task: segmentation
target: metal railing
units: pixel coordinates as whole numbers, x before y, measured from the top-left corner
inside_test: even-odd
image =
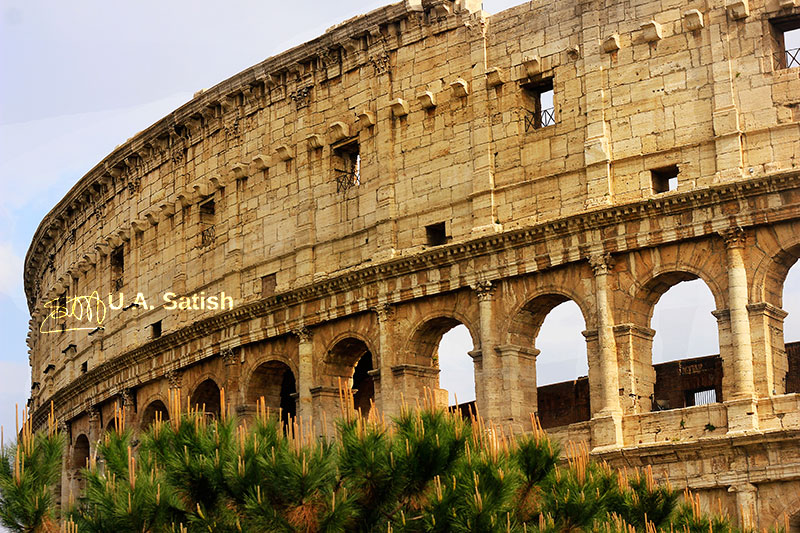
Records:
[[[337,193],[345,192],[351,188],[360,185],[360,173],[357,171],[347,171],[336,169],[337,176],[336,174]]]
[[[209,246],[213,244],[215,240],[215,226],[211,225],[204,229],[201,233],[201,247],[205,247]]]
[[[800,67],[800,48],[793,48],[791,49],[787,49],[781,52],[777,52],[773,54],[776,69],[782,69]]]
[[[525,122],[525,132],[553,125],[555,124],[554,111],[554,107],[542,109],[540,112],[528,111],[524,118]]]

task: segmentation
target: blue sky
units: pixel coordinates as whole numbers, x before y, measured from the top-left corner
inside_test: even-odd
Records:
[[[5,347],[0,352],[0,422],[7,430],[14,427],[14,404],[25,405],[30,386],[25,339],[29,319],[22,288],[22,262],[32,235],[41,219],[82,175],[125,140],[189,100],[195,91],[212,85],[272,55],[321,34],[327,27],[388,3],[364,0],[269,2],[231,0],[227,2],[143,0],[124,4],[104,1],[48,2],[1,0],[0,5],[0,337]],[[655,353],[704,355],[716,352],[716,327],[707,311],[713,308],[710,295],[689,285],[670,290],[653,321],[682,334],[657,336]],[[540,375],[549,383],[585,374],[585,344],[580,334],[584,320],[566,303],[549,315],[537,346],[542,350]],[[471,362],[464,353],[472,344],[462,330],[449,334],[440,352],[444,386],[458,392],[459,400],[470,400]],[[521,2],[514,0],[487,0],[483,6],[491,14]],[[549,358],[555,350],[575,354],[565,359]],[[800,283],[794,283],[792,300],[797,302]],[[793,338],[800,339],[800,328],[795,320]]]

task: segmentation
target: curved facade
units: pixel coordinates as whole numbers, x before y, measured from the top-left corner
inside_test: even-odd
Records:
[[[31,315],[32,412],[36,424],[44,423],[51,399],[71,438],[63,494],[80,482],[74,468],[113,420],[114,407],[125,404],[129,425],[142,428],[167,412],[170,388],[216,412],[222,386],[231,410],[250,417],[260,396],[271,408],[312,419],[318,431],[339,412],[338,383],[351,383],[362,411],[374,405],[390,416],[428,387],[438,391],[437,345],[446,330],[463,323],[471,333],[478,409],[494,422],[523,428],[536,411],[559,440],[585,441],[598,456],[620,466],[652,464],[748,521],[764,526],[800,510],[800,402],[796,364],[783,339],[782,281],[800,253],[800,71],[785,61],[783,31],[800,20],[800,8],[790,0],[554,2],[524,4],[490,17],[475,0],[409,0],[359,16],[328,30],[323,36],[258,64],[208,90],[116,149],[79,181],[38,227],[25,262],[25,284]],[[659,297],[673,284],[701,278],[715,298],[720,354],[678,367],[653,365],[651,317]],[[588,379],[536,389],[536,336],[549,310],[567,299],[575,302],[584,314]]]

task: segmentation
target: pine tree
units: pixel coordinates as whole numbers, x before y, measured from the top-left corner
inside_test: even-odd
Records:
[[[21,433],[17,422],[18,443],[8,448],[0,443],[0,523],[14,532],[25,533],[42,533],[58,531],[53,493],[55,485],[59,480],[64,443],[63,435],[58,432],[51,403],[51,410],[48,416],[48,426],[46,431],[34,434],[32,430],[32,422],[23,409],[23,425]]]

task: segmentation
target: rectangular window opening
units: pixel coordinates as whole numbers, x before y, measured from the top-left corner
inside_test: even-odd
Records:
[[[525,84],[521,86],[523,101],[525,128],[526,132],[545,127],[550,126],[555,124],[554,108],[554,90],[552,78],[548,78],[538,81]]]
[[[118,246],[111,252],[110,259],[112,282],[112,287],[114,291],[120,291],[124,282],[123,274],[124,274],[124,246]]]
[[[154,338],[159,338],[162,334],[162,321],[160,320],[151,324],[151,338],[156,339]]]
[[[337,186],[337,192],[342,192],[346,191],[352,187],[360,185],[361,180],[360,176],[361,164],[361,159],[358,140],[351,140],[334,148],[333,152],[334,158],[334,169]]]
[[[446,227],[444,221],[426,226],[426,241],[428,246],[437,246],[446,244],[449,238],[446,233]]]
[[[81,365],[81,373],[87,373],[88,369],[88,361],[84,361]]]
[[[277,284],[276,277],[276,273],[272,273],[261,277],[262,286],[261,287],[261,296],[264,297],[270,296],[274,294],[276,289]]]
[[[774,67],[776,70],[800,67],[800,16],[794,15],[771,20],[771,43],[772,47]]]
[[[676,190],[678,186],[678,179],[679,169],[677,165],[671,165],[671,166],[654,169],[651,169],[652,190],[654,194],[662,193]]]
[[[199,205],[199,208],[202,221],[207,222],[213,222],[215,214],[215,202],[213,196],[205,198]]]

